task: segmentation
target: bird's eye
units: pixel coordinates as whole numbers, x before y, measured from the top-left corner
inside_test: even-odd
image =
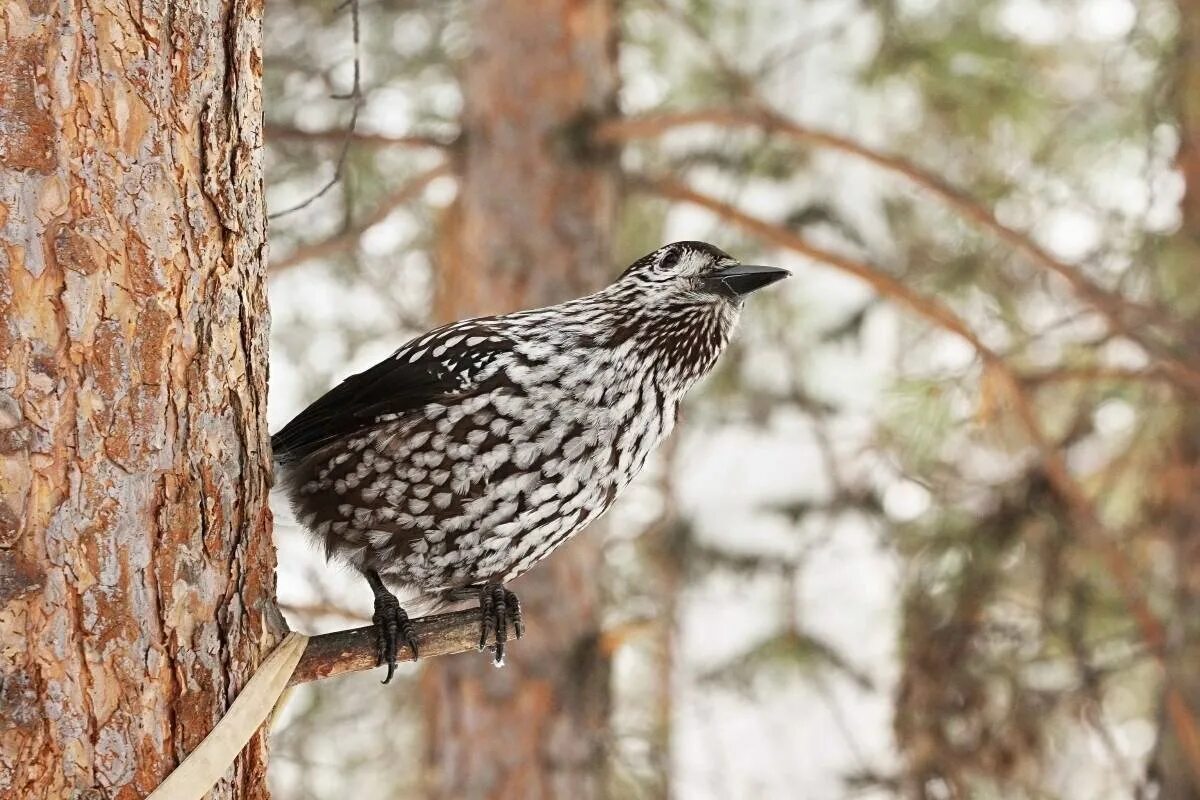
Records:
[[[666,271],[673,270],[678,264],[682,254],[681,248],[675,247],[669,247],[660,260],[660,268]]]

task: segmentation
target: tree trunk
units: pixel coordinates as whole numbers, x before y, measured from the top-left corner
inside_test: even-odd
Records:
[[[616,175],[614,158],[579,148],[586,122],[612,113],[615,107],[615,11],[611,0],[485,0],[475,6],[475,53],[465,67],[464,145],[461,153],[459,197],[444,222],[439,243],[437,313],[446,319],[548,304],[596,289],[613,277],[610,250],[615,215]],[[596,530],[585,532],[513,585],[523,604],[528,633],[511,647],[508,666],[497,671],[483,655],[466,655],[428,665],[421,681],[427,724],[427,775],[429,797],[472,800],[476,798],[592,798],[601,794],[604,741],[609,709],[609,664],[599,649],[600,543]]]
[[[269,452],[265,427],[267,317],[264,287],[264,218],[261,181],[260,0],[128,3],[9,0],[0,12],[0,797],[139,798],[149,793],[210,730],[280,633],[274,608],[274,556],[267,503]],[[264,735],[248,745],[211,798],[266,797]]]
[[[1179,691],[1180,701],[1173,705],[1165,699],[1152,769],[1160,800],[1190,800],[1200,796],[1200,742],[1182,734],[1177,714],[1200,715],[1200,516],[1200,413],[1194,409],[1179,419],[1175,447],[1165,450],[1160,475],[1151,483],[1159,487],[1158,509],[1163,527],[1173,538],[1177,579],[1172,620],[1175,627],[1165,669],[1166,680]],[[1158,254],[1165,270],[1190,274],[1182,277],[1181,286],[1195,287],[1200,261],[1200,1],[1178,0],[1179,25],[1174,94],[1180,139],[1176,165],[1185,187],[1180,201],[1181,227]],[[1195,342],[1200,341],[1200,320],[1192,318],[1191,354],[1196,355]],[[1188,303],[1188,311],[1195,312],[1195,303]]]

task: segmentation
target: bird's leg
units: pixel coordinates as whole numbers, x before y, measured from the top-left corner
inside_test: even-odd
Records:
[[[494,638],[494,665],[503,667],[510,615],[518,639],[523,636],[524,627],[519,600],[515,594],[498,583],[488,583],[480,587],[479,598],[481,617],[481,633],[478,648],[482,651],[487,645],[490,633]]]
[[[396,597],[387,589],[376,571],[368,570],[364,574],[374,594],[374,610],[373,621],[376,627],[378,639],[378,665],[386,664],[388,668],[387,677],[381,682],[386,685],[392,679],[397,665],[396,656],[399,634],[413,653],[414,660],[419,653],[415,637],[415,629]]]

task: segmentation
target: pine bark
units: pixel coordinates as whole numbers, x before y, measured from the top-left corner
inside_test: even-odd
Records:
[[[485,0],[474,7],[474,52],[464,71],[464,139],[459,154],[460,196],[443,221],[437,257],[437,312],[444,320],[553,303],[597,289],[613,277],[610,255],[617,190],[615,160],[585,147],[587,123],[614,112],[617,82],[615,9],[611,0]],[[428,665],[421,679],[427,726],[426,778],[429,798],[537,800],[541,798],[592,798],[602,794],[605,735],[609,712],[609,663],[600,649],[600,541],[596,530],[586,531],[511,585],[522,601],[528,632],[524,639],[511,645],[507,667],[497,671],[483,655],[467,654]]]
[[[268,508],[269,452],[265,423],[267,329],[261,163],[261,0],[147,2],[12,0],[0,5],[0,797],[140,798],[150,792],[214,725],[279,634],[274,607],[274,557]],[[254,738],[210,798],[266,798],[264,736]]]

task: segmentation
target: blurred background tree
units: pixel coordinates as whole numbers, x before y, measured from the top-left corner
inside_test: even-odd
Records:
[[[789,266],[798,276],[782,291],[753,301],[736,347],[689,406],[670,445],[602,526],[513,586],[540,603],[506,671],[466,655],[427,664],[387,690],[361,675],[300,689],[275,737],[273,775],[279,797],[406,796],[455,797],[1194,797],[1200,795],[1200,424],[1195,407],[1200,388],[1200,23],[1191,0],[763,0],[397,2],[362,0],[358,82],[348,7],[283,0],[268,7],[265,69],[274,328],[271,417],[276,427],[332,382],[383,357],[408,336],[451,317],[561,300],[602,284],[633,258],[674,238],[708,239],[742,258]],[[366,616],[369,598],[281,525],[281,590],[293,625],[312,631]]]

